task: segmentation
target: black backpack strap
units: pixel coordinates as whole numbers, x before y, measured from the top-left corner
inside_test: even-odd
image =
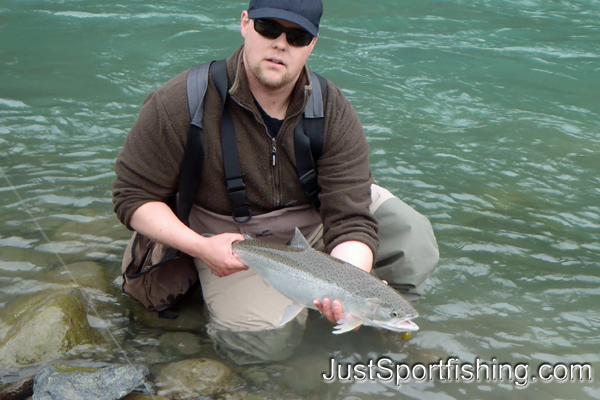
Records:
[[[225,59],[212,63],[211,72],[215,85],[221,96],[223,105],[223,111],[221,119],[221,142],[227,190],[232,204],[232,213],[234,221],[238,223],[243,223],[248,222],[251,218],[251,214],[247,198],[247,194],[241,170],[238,150],[233,122],[229,109],[226,105],[228,86],[228,79]]]
[[[305,123],[305,134],[309,137],[311,146],[311,153],[315,162],[321,156],[324,139],[324,108],[323,103],[325,98],[327,87],[327,80],[323,77],[311,71],[310,72],[311,82],[313,82],[313,89],[311,97],[308,102],[304,113]]]
[[[318,183],[318,176],[316,168],[316,161],[321,156],[324,138],[324,109],[323,104],[327,86],[327,81],[322,77],[311,71],[310,72],[310,78],[312,85],[312,93],[308,100],[305,108],[303,117],[299,122],[294,131],[294,142],[296,162],[296,166],[300,182],[304,189],[306,195],[317,210],[320,210],[320,201],[318,197],[320,190]]]
[[[203,112],[203,103],[208,83],[208,74],[211,63],[205,63],[194,67],[189,71],[186,83],[188,101],[191,123],[188,133],[188,137],[182,162],[181,167],[178,190],[177,217],[187,225],[189,225],[189,216],[193,206],[193,200],[199,186],[199,180],[204,159],[204,149],[202,136],[203,128],[202,122]]]
[[[191,121],[191,124],[203,129],[203,111],[204,113],[203,103],[208,85],[208,74],[212,63],[209,62],[195,66],[189,71],[187,79],[187,90],[188,104]]]

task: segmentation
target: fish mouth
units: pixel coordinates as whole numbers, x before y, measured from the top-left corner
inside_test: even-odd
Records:
[[[400,328],[405,329],[408,331],[416,331],[419,329],[418,325],[413,322],[410,320],[404,320],[406,321],[401,321],[398,325]]]
[[[390,321],[382,326],[385,328],[397,332],[409,332],[416,331],[420,328],[415,323],[410,320],[406,319],[404,320],[394,320]]]

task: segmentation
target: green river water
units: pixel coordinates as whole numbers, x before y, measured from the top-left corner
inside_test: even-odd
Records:
[[[368,328],[336,338],[329,334],[331,326],[317,319],[298,355],[284,364],[293,374],[272,373],[263,387],[248,386],[249,392],[261,393],[265,385],[285,398],[377,399],[382,398],[445,399],[471,398],[600,399],[600,28],[600,0],[451,0],[391,1],[326,0],[318,43],[308,65],[343,89],[363,123],[370,145],[372,170],[378,182],[431,219],[439,242],[441,261],[428,283],[427,295],[417,303],[419,331],[406,343]],[[0,145],[1,173],[0,188],[0,307],[49,286],[41,279],[47,269],[60,267],[54,250],[67,262],[93,260],[104,266],[110,282],[118,279],[121,255],[130,235],[112,213],[111,192],[114,160],[148,92],[197,63],[227,57],[240,45],[239,16],[248,3],[239,1],[99,2],[88,0],[0,0]],[[514,381],[415,380],[400,384],[382,379],[328,383],[321,378],[333,356],[342,364],[362,363],[383,358],[412,365],[456,357],[460,363],[527,364],[529,384],[523,387]],[[124,357],[149,366],[172,360],[173,356],[153,350],[162,331],[125,323],[127,301],[114,283],[110,300],[120,308],[109,325],[127,353],[114,355],[112,362],[124,362]],[[589,364],[595,379],[569,382],[531,380],[543,363],[555,365]],[[35,225],[32,215],[49,238],[49,244]]]

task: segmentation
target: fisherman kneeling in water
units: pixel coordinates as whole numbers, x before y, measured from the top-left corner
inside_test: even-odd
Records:
[[[261,278],[232,255],[232,243],[243,239],[245,234],[264,240],[285,244],[291,240],[297,226],[312,246],[369,272],[374,264],[376,275],[392,284],[403,284],[414,297],[421,294],[425,280],[437,265],[438,249],[429,221],[385,190],[375,185],[368,163],[369,151],[364,131],[354,110],[338,88],[308,70],[306,62],[316,43],[323,8],[321,0],[251,0],[248,10],[241,13],[241,33],[245,42],[223,63],[214,63],[202,94],[191,93],[204,85],[188,82],[188,70],[149,94],[116,162],[113,190],[115,212],[126,226],[157,242],[193,256],[196,268],[192,270],[170,270],[157,282],[148,277],[141,294],[130,288],[131,280],[126,280],[124,290],[137,300],[152,298],[154,292],[176,280],[184,287],[193,285],[199,278],[210,317],[207,332],[220,350],[240,364],[287,358],[300,341],[306,318],[306,309],[285,326],[279,326],[285,311],[291,301],[264,283]],[[195,127],[199,125],[201,153],[198,176],[188,226],[174,212],[168,204],[181,189],[179,183],[188,170],[182,169]],[[334,323],[343,315],[342,304],[325,297],[318,305],[327,319]],[[189,104],[192,96],[200,97],[202,105],[198,114]],[[157,300],[167,306],[179,293]],[[225,132],[233,132],[233,139],[223,139]],[[304,152],[299,145],[310,138]],[[218,87],[223,77],[227,90]]]

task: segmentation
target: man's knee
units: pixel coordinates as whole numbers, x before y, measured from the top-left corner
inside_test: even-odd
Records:
[[[379,224],[379,235],[380,245],[377,259],[375,265],[375,272],[378,277],[399,288],[404,287],[404,292],[410,293],[420,296],[423,291],[425,281],[435,269],[439,260],[439,250],[430,220],[384,189],[375,185],[372,188],[373,203],[371,209]]]

